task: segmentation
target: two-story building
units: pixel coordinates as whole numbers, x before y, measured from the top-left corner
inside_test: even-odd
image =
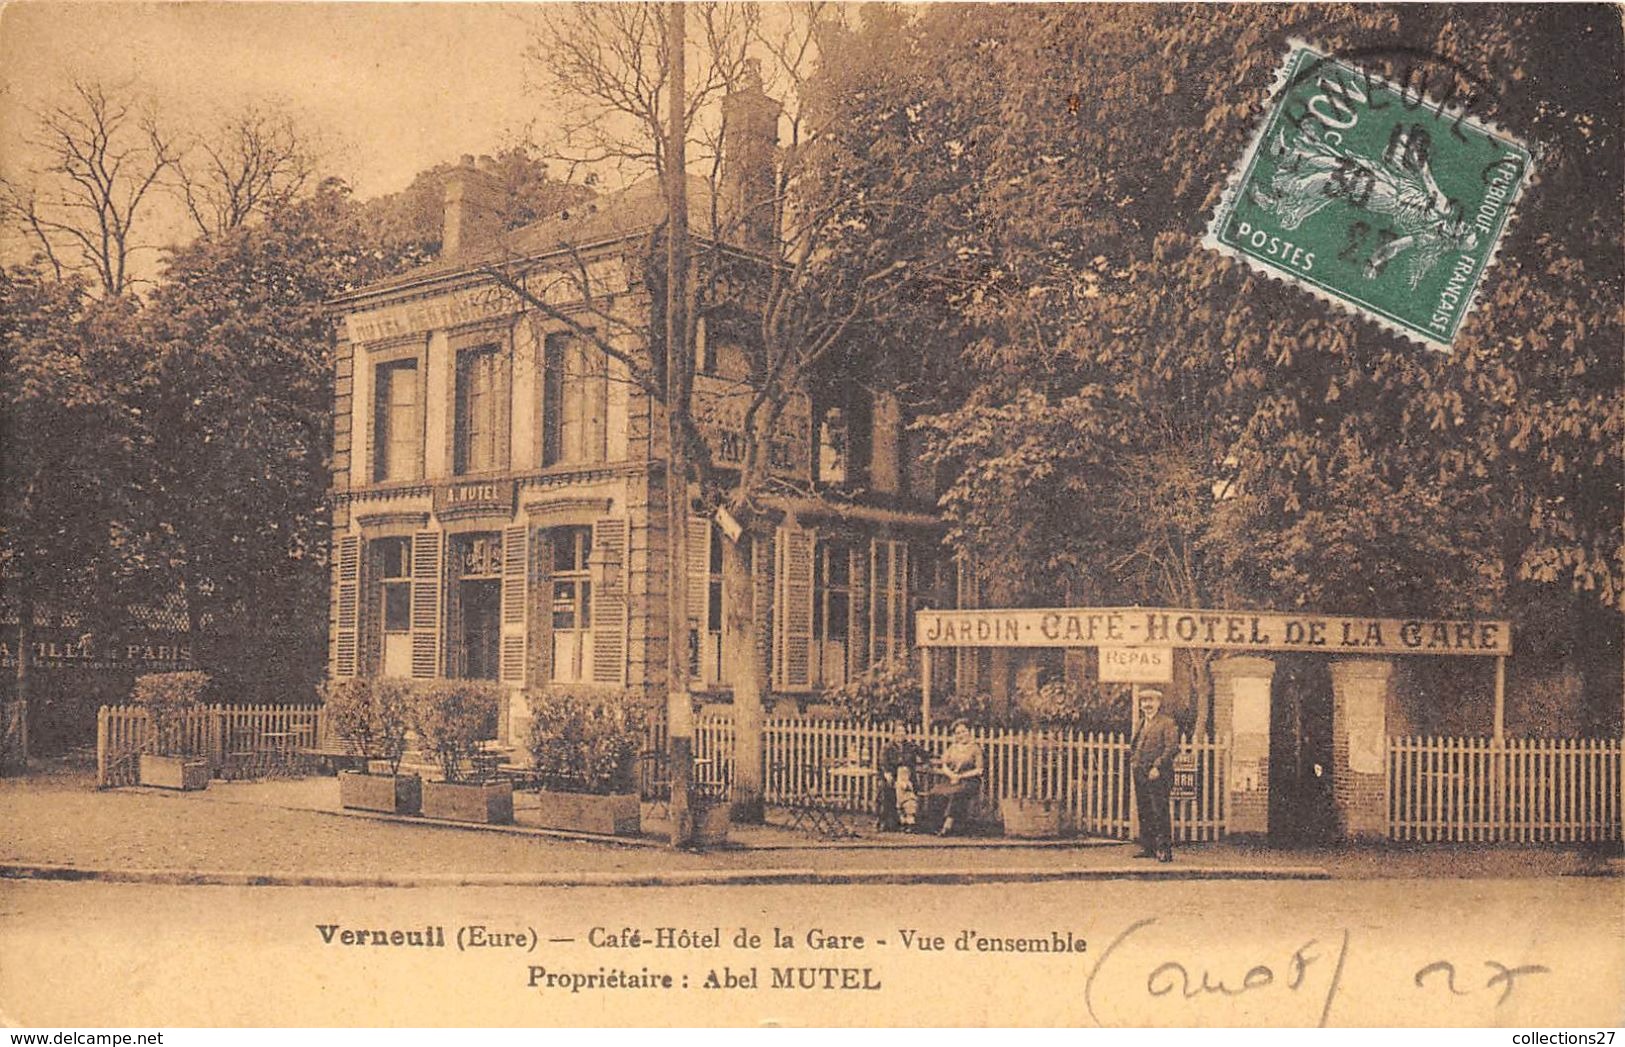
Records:
[[[627,367],[575,332],[559,313],[592,325],[613,309],[619,343],[634,357],[656,311],[640,264],[666,207],[654,178],[509,233],[489,227],[486,177],[468,158],[447,185],[443,251],[436,262],[337,299],[331,674],[500,679],[513,695],[550,687],[663,690],[666,673],[665,415],[661,403],[630,379]],[[886,659],[909,656],[913,607],[945,598],[931,480],[918,465],[895,397],[854,383],[831,394],[800,396],[784,410],[773,440],[773,469],[804,497],[780,497],[773,554],[755,556],[760,669],[775,696],[810,696]],[[689,526],[689,653],[696,686],[724,695],[721,550],[712,518],[696,514]],[[775,150],[777,106],[755,86],[729,100],[736,118],[720,185],[690,179],[692,213],[740,207]],[[738,350],[699,328],[693,410],[718,468],[737,462],[745,390]],[[492,276],[495,263],[539,290],[550,309],[531,308]],[[511,699],[503,727],[512,739],[523,739],[526,703]]]

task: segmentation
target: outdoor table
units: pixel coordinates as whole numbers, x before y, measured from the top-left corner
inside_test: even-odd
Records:
[[[789,828],[810,831],[826,838],[851,838],[860,835],[853,825],[853,820],[863,816],[863,812],[852,812],[846,808],[847,797],[826,791],[826,784],[872,777],[875,772],[867,766],[843,763],[824,766],[817,771],[816,784],[805,790],[792,789],[780,803],[790,814]]]

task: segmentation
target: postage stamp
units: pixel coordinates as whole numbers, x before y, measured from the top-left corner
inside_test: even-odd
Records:
[[[1295,40],[1278,73],[1266,114],[1231,178],[1202,243],[1370,319],[1389,330],[1433,348],[1448,352],[1483,283],[1520,197],[1535,173],[1530,147],[1490,124],[1408,85],[1398,85]]]

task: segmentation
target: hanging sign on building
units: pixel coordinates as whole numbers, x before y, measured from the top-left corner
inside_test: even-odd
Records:
[[[1171,682],[1173,666],[1173,647],[1107,646],[1099,647],[1099,678],[1100,682],[1161,683]]]
[[[433,493],[433,504],[436,515],[442,517],[459,515],[492,513],[511,514],[514,508],[516,486],[513,480],[481,480],[459,482],[437,485]]]
[[[745,383],[702,374],[694,376],[693,417],[710,450],[715,464],[729,466],[742,465],[745,442],[746,417],[754,395]],[[789,398],[776,420],[769,448],[769,464],[775,475],[805,477],[811,467],[811,405],[805,396],[796,395]]]
[[[1512,629],[1507,621],[1373,618],[1299,613],[1148,608],[1071,608],[1059,609],[920,610],[916,618],[916,640],[921,647],[1175,647],[1249,651],[1292,651],[1332,654],[1510,655]]]

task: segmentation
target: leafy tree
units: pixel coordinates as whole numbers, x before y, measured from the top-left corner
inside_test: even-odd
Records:
[[[0,268],[0,441],[5,447],[6,498],[0,500],[0,570],[8,606],[17,613],[15,701],[27,701],[35,608],[74,606],[107,616],[116,574],[130,465],[130,419],[112,393],[124,381],[129,358],[121,352],[115,329],[127,323],[126,303],[95,304],[79,279],[58,280],[35,267]],[[9,739],[0,738],[0,765],[4,765]]]
[[[1567,618],[1604,625],[1616,640],[1622,598],[1620,336],[1619,112],[1596,82],[1566,75],[1581,54],[1587,68],[1618,68],[1619,38],[1602,9],[1497,9],[1468,28],[1453,8],[1236,8],[930,9],[908,23],[911,74],[886,78],[852,100],[866,185],[937,179],[942,206],[924,211],[915,236],[960,263],[947,298],[962,361],[979,385],[933,424],[938,454],[958,475],[944,503],[959,546],[979,553],[1036,599],[1105,598],[1449,614],[1530,608],[1529,590],[1578,592]],[[1198,243],[1221,187],[1254,127],[1290,36],[1363,52],[1362,64],[1395,79],[1426,72],[1431,93],[1474,94],[1476,110],[1542,144],[1541,181],[1525,201],[1474,316],[1452,354],[1428,352],[1203,250]],[[947,131],[934,142],[907,135],[914,112]],[[885,316],[912,319],[908,304]]]
[[[148,538],[147,574],[155,590],[184,592],[199,664],[238,693],[271,700],[309,692],[325,662],[326,549],[329,523],[326,497],[332,402],[329,297],[389,273],[396,259],[372,247],[365,221],[340,184],[328,182],[312,198],[273,212],[265,223],[235,229],[176,250],[143,318],[150,354],[129,396],[141,419],[141,533]]]

